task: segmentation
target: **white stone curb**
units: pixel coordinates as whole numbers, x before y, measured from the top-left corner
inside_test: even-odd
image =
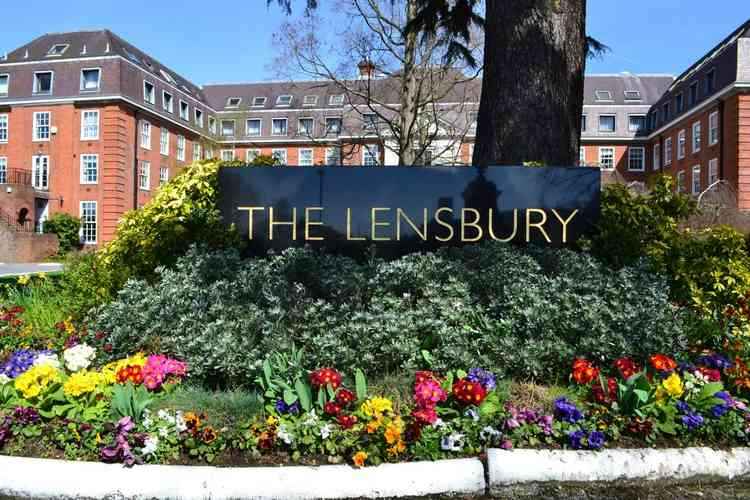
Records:
[[[457,494],[484,494],[486,490],[483,464],[477,459],[465,459],[394,464],[357,469],[344,465],[314,467],[230,468],[183,466],[138,466],[128,469],[120,465],[0,456],[0,497],[72,499],[94,498],[173,499],[256,499],[371,498]]]
[[[686,448],[682,449],[616,449],[599,451],[518,450],[510,451],[495,449],[488,450],[488,467],[489,485],[491,492],[506,486],[518,486],[526,484],[552,482],[566,483],[669,480],[676,481],[694,478],[727,480],[743,476],[750,476],[750,448],[736,448],[729,451],[721,451],[708,448]]]

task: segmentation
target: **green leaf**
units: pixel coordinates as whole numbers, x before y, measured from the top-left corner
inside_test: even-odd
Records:
[[[299,398],[302,409],[306,412],[310,411],[312,407],[312,396],[311,391],[308,385],[298,378],[295,382],[295,387],[297,395]]]
[[[364,401],[367,397],[368,390],[366,378],[364,373],[361,369],[357,368],[355,372],[355,387],[357,399],[360,401]]]
[[[283,396],[284,402],[287,405],[291,405],[295,402],[296,402],[298,398],[296,393],[292,390],[288,389],[283,392]]]

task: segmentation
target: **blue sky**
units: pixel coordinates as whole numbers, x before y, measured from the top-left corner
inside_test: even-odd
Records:
[[[270,79],[275,76],[270,65],[275,54],[271,35],[285,17],[277,7],[266,8],[266,0],[222,0],[211,2],[192,0],[172,1],[130,0],[126,2],[70,0],[66,2],[44,0],[6,1],[3,6],[3,18],[13,22],[4,24],[0,36],[0,51],[9,51],[43,33],[108,27],[196,83],[248,81]],[[750,16],[750,2],[745,0],[602,0],[588,0],[588,33],[610,46],[612,50],[601,59],[589,62],[588,72],[609,73],[628,71],[635,73],[669,73],[678,74]]]

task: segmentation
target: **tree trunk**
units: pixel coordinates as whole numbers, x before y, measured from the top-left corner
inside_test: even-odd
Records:
[[[410,166],[416,162],[412,141],[418,117],[417,88],[418,87],[416,65],[418,42],[418,32],[406,32],[404,38],[403,70],[399,118],[401,132],[398,138],[399,158],[399,164]],[[406,24],[416,17],[418,10],[416,0],[407,0],[405,4]]]
[[[578,158],[586,52],[585,20],[586,16],[586,0],[491,0],[487,2],[483,84],[473,161],[475,165],[518,165],[530,161],[538,161],[550,166],[573,166]]]

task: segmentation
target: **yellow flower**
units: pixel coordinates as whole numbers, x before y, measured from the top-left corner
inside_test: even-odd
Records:
[[[353,457],[353,461],[355,466],[358,467],[363,467],[368,457],[367,453],[363,451],[358,451]]]
[[[680,377],[675,372],[662,382],[662,386],[670,396],[675,397],[680,397],[684,393],[684,389],[682,381]]]
[[[394,421],[387,425],[384,435],[386,442],[391,445],[400,441],[402,430],[400,423],[401,423],[400,419],[395,419]]]
[[[382,416],[384,413],[393,411],[392,403],[389,399],[381,397],[376,397],[367,400],[361,405],[360,409],[366,416],[371,417],[375,416],[376,417]]]
[[[23,276],[19,276],[17,280],[17,283],[21,285],[25,285],[29,283],[30,279],[30,276],[28,275],[21,275]]]
[[[274,426],[278,424],[278,419],[273,416],[274,415],[269,415],[266,420],[266,423],[270,426]]]
[[[393,446],[388,448],[387,451],[389,455],[394,456],[404,452],[406,450],[406,446],[404,442],[403,441],[399,439]]]
[[[105,383],[106,379],[103,374],[96,372],[91,372],[84,370],[80,370],[70,376],[63,386],[64,393],[69,396],[76,397],[93,392],[101,384]]]
[[[107,385],[111,385],[116,383],[116,375],[119,370],[128,366],[138,366],[143,367],[146,362],[146,356],[142,353],[138,353],[132,356],[112,362],[104,366],[101,371],[104,376]]]
[[[381,419],[377,419],[367,423],[366,428],[367,433],[371,434],[375,432],[379,429],[381,425]]]
[[[15,379],[14,385],[16,389],[21,392],[24,398],[28,399],[32,399],[37,397],[41,394],[53,383],[60,381],[60,373],[56,367],[46,363],[40,365],[34,366]]]

